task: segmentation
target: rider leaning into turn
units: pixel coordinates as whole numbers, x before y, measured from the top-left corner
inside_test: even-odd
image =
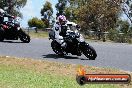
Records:
[[[0,24],[3,24],[4,20],[4,17],[13,18],[15,17],[8,14],[2,9],[0,7]]]
[[[73,22],[68,21],[64,15],[60,15],[57,17],[57,21],[54,28],[55,33],[55,37],[56,41],[60,44],[62,48],[66,48],[66,42],[65,42],[63,37],[65,36],[68,31],[75,30],[80,28],[80,26]],[[64,24],[67,28],[67,30],[63,29]]]

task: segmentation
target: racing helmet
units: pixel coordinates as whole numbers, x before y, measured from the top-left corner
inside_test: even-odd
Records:
[[[60,17],[59,15],[57,19],[60,24],[64,24],[66,21],[66,17],[64,15],[60,15]]]

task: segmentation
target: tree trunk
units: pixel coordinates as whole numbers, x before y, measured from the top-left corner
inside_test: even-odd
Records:
[[[35,29],[35,33],[38,33],[38,31],[36,27]]]

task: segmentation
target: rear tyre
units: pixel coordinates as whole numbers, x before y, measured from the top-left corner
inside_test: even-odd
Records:
[[[30,40],[30,36],[26,34],[26,33],[21,30],[19,36],[20,40],[25,43],[29,43],[31,39]]]
[[[1,28],[0,30],[0,41],[3,41],[4,39],[4,32]]]
[[[97,56],[97,54],[94,48],[91,46],[87,44],[86,44],[81,47],[82,49],[83,54],[88,58],[90,59],[88,60],[95,60],[95,59]]]
[[[60,44],[55,41],[52,41],[51,44],[51,46],[53,50],[56,54],[60,56],[64,56],[63,50],[61,48]]]

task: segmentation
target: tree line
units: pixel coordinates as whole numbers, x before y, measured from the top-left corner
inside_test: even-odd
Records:
[[[107,32],[109,33],[108,36],[110,40],[125,42],[132,40],[132,24],[131,26],[132,21],[131,16],[132,18],[132,0],[58,0],[58,2],[55,6],[58,13],[60,12],[64,14],[67,18],[69,20],[78,23],[81,27],[82,28],[81,33],[82,31],[85,35],[90,36],[89,30],[90,31],[94,31],[96,34],[97,39],[101,40],[105,40],[105,34],[103,33]],[[37,27],[38,29],[51,27],[51,25],[53,25],[55,21],[55,17],[53,17],[53,8],[51,3],[47,1],[45,3],[44,1],[43,7],[40,12],[40,13],[42,17],[43,18],[39,19],[36,17],[31,18],[33,19],[29,19],[28,23],[29,27]],[[3,8],[8,8],[7,11],[8,12],[14,15],[22,17],[22,12],[21,14],[20,9],[24,7],[26,4],[27,0],[1,0],[0,2],[1,6],[0,7]],[[120,18],[125,17],[126,19],[124,20]],[[125,16],[121,16],[124,15],[125,13]]]
[[[94,31],[96,34],[97,39],[100,40],[102,39],[104,41],[106,40],[105,36],[105,32],[109,32],[108,36],[110,40],[125,42],[132,40],[131,38],[132,34],[132,25],[131,27],[132,19],[131,21],[132,13],[132,0],[58,0],[58,2],[55,7],[56,7],[57,12],[60,13],[60,12],[64,14],[67,18],[69,20],[77,23],[81,26],[82,30],[81,30],[85,35],[90,36],[89,30],[90,31]],[[49,2],[47,0],[40,12],[43,17],[44,18],[40,19],[44,23],[44,27],[50,27],[50,20],[52,24],[53,21],[54,23],[55,18],[51,20],[53,13],[53,11],[52,4]],[[126,20],[122,20],[121,18],[123,14],[125,14],[127,18]],[[30,22],[34,20],[34,18],[28,21],[30,27]],[[39,26],[39,21],[38,24]],[[121,38],[123,39],[120,39]]]
[[[59,2],[58,4],[61,2],[62,4],[63,2],[63,8],[65,16],[66,14],[67,19],[75,22],[81,25],[82,31],[85,35],[89,35],[90,37],[90,32],[88,31],[94,31],[96,35],[96,39],[105,41],[106,39],[105,34],[106,32],[110,33],[108,35],[109,39],[113,41],[113,40],[119,42],[128,42],[132,41],[132,24],[131,26],[132,20],[131,21],[132,13],[132,0],[58,0]],[[125,13],[125,15],[127,18],[125,20],[121,19]],[[63,9],[61,8],[57,10],[60,11]],[[58,9],[58,6],[57,4],[56,6]]]
[[[17,16],[18,16],[22,18],[23,17],[21,11],[20,13],[20,9],[24,7],[26,5],[27,1],[28,0],[0,0],[0,8],[5,9],[3,10],[8,11],[6,12],[12,15]]]

